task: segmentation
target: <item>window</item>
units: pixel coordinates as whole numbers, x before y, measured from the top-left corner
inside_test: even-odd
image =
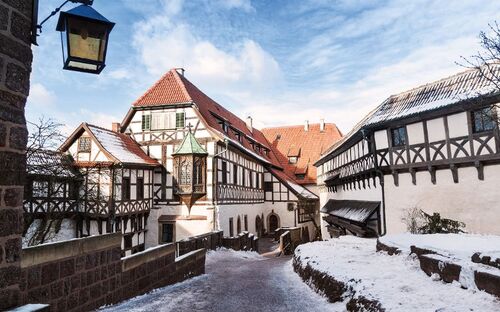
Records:
[[[235,135],[237,139],[241,144],[242,142],[242,136],[239,132],[235,131]]]
[[[256,188],[259,189],[260,187],[261,174],[260,173],[256,173]]]
[[[136,185],[137,190],[136,188],[137,199],[140,200],[144,199],[144,179],[142,178],[137,178]]]
[[[122,180],[122,193],[121,191],[122,196],[122,200],[129,200],[130,198],[130,178],[125,178],[125,176]]]
[[[121,220],[119,217],[115,219],[115,232],[117,232],[121,231],[122,226],[121,221]]]
[[[174,242],[174,229],[175,224],[173,223],[162,223],[161,226],[161,239],[160,243],[169,243]]]
[[[249,187],[253,187],[253,178],[254,172],[250,171],[249,174]]]
[[[473,126],[473,132],[475,133],[493,130],[497,125],[498,121],[498,117],[496,111],[494,107],[488,107],[478,110],[472,112]]]
[[[185,161],[182,161],[178,169],[181,172],[178,172],[179,180],[179,184],[182,185],[187,185],[191,184],[191,177],[190,166],[187,160],[183,160]]]
[[[241,221],[240,216],[238,216],[237,221],[237,234],[241,233]]]
[[[151,114],[143,114],[142,117],[142,129],[143,131],[152,129],[151,128]]]
[[[296,174],[296,178],[300,180],[303,180],[305,178],[305,174]]]
[[[127,249],[132,247],[132,235],[127,235],[123,237],[124,239],[124,248]]]
[[[242,168],[242,179],[241,183],[242,181],[241,185],[243,186],[246,186],[246,172],[245,168]]]
[[[264,182],[264,190],[267,192],[272,192],[273,190],[273,183],[271,182]]]
[[[184,128],[185,124],[185,113],[183,112],[177,112],[176,115],[176,128]]]
[[[195,185],[200,185],[204,183],[203,180],[203,166],[202,161],[201,159],[197,159],[194,164],[193,171],[193,177],[194,181],[193,181]]]
[[[298,160],[298,157],[294,156],[289,156],[288,159],[289,159],[289,163],[292,164],[296,164]]]
[[[227,184],[227,163],[226,161],[222,161],[222,167],[221,165],[222,174],[222,178],[221,183],[226,184]]]
[[[229,218],[229,236],[232,237],[234,236],[233,222],[233,218]]]
[[[248,231],[248,216],[246,215],[244,215],[244,227],[245,231]]]
[[[174,112],[162,112],[160,113],[152,113],[151,116],[151,130],[176,129],[176,113]]]
[[[393,147],[404,146],[406,145],[406,128],[404,127],[400,127],[391,130],[392,141],[392,145]]]
[[[143,219],[142,215],[138,217],[138,230],[143,230]]]
[[[300,201],[298,204],[298,222],[301,223],[305,222],[312,221],[313,215],[315,214],[316,204],[315,202],[311,201]]]
[[[33,197],[47,197],[48,195],[48,182],[46,181],[33,181]]]
[[[78,146],[78,151],[81,152],[90,152],[91,150],[91,141],[90,137],[82,137],[79,139]]]
[[[269,156],[269,150],[265,148],[263,148],[264,152],[265,155],[268,156]]]
[[[217,121],[220,126],[221,126],[222,130],[226,133],[228,132],[228,126],[225,121],[219,119],[218,121]]]
[[[238,182],[238,165],[234,164],[233,167],[233,183],[235,186]]]

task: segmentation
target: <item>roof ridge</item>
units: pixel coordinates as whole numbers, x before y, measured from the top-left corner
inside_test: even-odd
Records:
[[[282,126],[273,126],[261,128],[261,130],[271,129],[282,128],[292,128],[297,127],[304,128],[304,125],[286,125]],[[334,125],[336,128],[336,124],[334,123],[329,122],[325,122],[324,125]],[[321,123],[309,123],[309,126],[312,126],[321,125]]]
[[[404,95],[415,91],[419,89],[424,89],[424,88],[432,85],[436,85],[445,81],[447,81],[460,76],[464,76],[473,72],[480,70],[479,68],[474,67],[448,76],[428,83],[422,84],[416,87],[394,94],[390,95],[384,102],[391,98]],[[499,66],[499,64],[494,63],[496,64],[491,64],[489,65],[495,66]],[[482,67],[486,65],[484,65],[479,66]]]
[[[186,97],[193,101],[193,99],[191,95],[189,93],[186,87],[182,78],[184,78],[184,76],[181,77],[175,68],[173,68],[168,72],[171,72],[176,80],[180,85],[183,92]],[[188,81],[187,78],[186,80]]]

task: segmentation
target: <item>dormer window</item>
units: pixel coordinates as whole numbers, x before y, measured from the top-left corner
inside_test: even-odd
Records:
[[[80,137],[79,141],[78,142],[78,151],[81,152],[90,152],[91,150],[91,141],[90,137]]]
[[[298,161],[298,157],[296,156],[289,156],[288,159],[290,164],[296,164]]]
[[[221,120],[218,120],[218,123],[221,127],[224,132],[224,133],[228,133],[228,126],[225,121]]]
[[[237,140],[241,143],[242,143],[242,136],[239,132],[235,131],[235,135]]]
[[[305,174],[296,174],[296,178],[299,180],[301,180],[305,179]]]
[[[263,151],[264,149],[264,154],[267,156],[269,156],[269,150],[264,148]]]

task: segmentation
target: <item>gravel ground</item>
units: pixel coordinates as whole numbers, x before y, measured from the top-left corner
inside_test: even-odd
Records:
[[[283,257],[277,258],[273,256],[264,257],[252,252],[237,252],[228,250],[213,252],[207,254],[206,274],[178,284],[158,289],[145,295],[139,296],[117,305],[105,308],[101,311],[236,311],[240,312],[247,311],[306,311],[310,312],[319,311],[344,311],[345,305],[328,303],[325,298],[317,294],[301,281],[299,277],[293,271],[290,257]]]

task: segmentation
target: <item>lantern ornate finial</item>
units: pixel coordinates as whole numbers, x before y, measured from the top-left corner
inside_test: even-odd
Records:
[[[57,25],[56,30],[61,32],[61,38],[63,46],[64,69],[72,70],[90,73],[98,74],[104,69],[109,35],[115,24],[111,22],[90,6],[83,4],[65,12],[61,12]],[[64,55],[64,45],[66,45],[66,55]]]
[[[181,144],[172,155],[174,159],[174,164],[175,194],[178,195],[188,208],[189,214],[193,204],[206,194],[206,161],[208,153],[206,151],[199,143],[191,132],[191,128],[189,126],[189,130]]]

